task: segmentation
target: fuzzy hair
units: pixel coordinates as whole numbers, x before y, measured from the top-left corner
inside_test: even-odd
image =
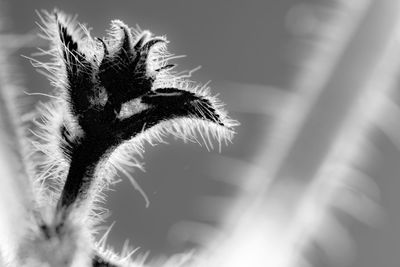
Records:
[[[36,181],[46,186],[50,187],[51,197],[54,201],[60,194],[70,160],[60,148],[62,141],[59,129],[63,126],[69,127],[74,139],[81,134],[79,126],[71,114],[65,94],[68,84],[66,74],[66,65],[61,55],[67,49],[58,37],[57,23],[55,15],[45,12],[40,17],[43,25],[44,37],[51,42],[50,51],[42,51],[42,54],[51,55],[53,61],[45,63],[33,60],[34,66],[48,71],[48,76],[55,89],[55,99],[48,103],[39,105],[38,110],[41,120],[36,120],[37,131],[35,135],[37,139],[34,143],[40,157],[41,166],[37,175]],[[130,178],[131,178],[126,168],[137,167],[142,168],[140,163],[136,158],[142,154],[144,150],[143,146],[146,142],[152,144],[163,141],[164,136],[171,134],[186,141],[192,141],[205,145],[207,149],[213,148],[212,139],[216,139],[220,148],[222,142],[230,141],[234,134],[233,127],[237,125],[236,121],[230,119],[219,100],[211,95],[208,86],[197,86],[192,82],[185,79],[185,75],[178,76],[171,69],[164,69],[157,75],[153,85],[154,89],[166,87],[173,87],[188,91],[207,99],[215,109],[225,126],[221,126],[211,122],[200,120],[194,117],[179,118],[163,122],[139,134],[135,137],[119,146],[111,155],[105,167],[98,171],[101,180],[98,184],[98,188],[106,188],[113,180],[118,169]],[[58,12],[57,19],[69,26],[70,33],[79,44],[83,52],[93,66],[98,68],[98,64],[104,55],[98,43],[91,37],[88,29],[83,25],[77,23],[75,19]],[[174,56],[167,52],[166,48],[163,44],[154,47],[150,55],[151,60],[147,69],[150,75],[155,75],[154,70],[162,68],[168,64],[168,58]],[[110,46],[109,54],[116,53],[119,42],[123,37],[119,25],[124,25],[120,20],[114,20],[111,24],[111,28],[105,41]],[[138,28],[131,30],[133,38],[130,42],[137,40],[144,36],[151,36],[150,31],[142,31]],[[134,184],[136,189],[145,195],[138,185]],[[102,200],[100,193],[96,200]],[[156,37],[165,40],[165,37]],[[134,179],[129,179],[134,183]]]
[[[166,37],[152,37],[151,32],[129,27],[119,20],[112,21],[107,37],[101,40],[92,38],[88,29],[73,18],[57,11],[51,13],[45,11],[39,14],[41,21],[42,37],[51,42],[49,51],[42,50],[37,54],[52,57],[49,62],[42,62],[31,58],[33,66],[46,71],[46,75],[55,89],[49,103],[40,103],[37,109],[35,123],[36,129],[32,134],[33,157],[35,162],[40,162],[35,177],[35,182],[45,196],[40,200],[40,204],[54,209],[63,189],[71,162],[71,156],[64,148],[69,145],[69,141],[76,142],[85,137],[85,131],[79,120],[79,115],[72,106],[74,100],[70,97],[71,90],[68,78],[68,71],[72,68],[69,61],[76,61],[78,70],[91,77],[92,84],[99,84],[96,74],[103,60],[109,55],[118,58],[120,51],[129,53],[125,47],[144,46],[143,43],[152,41],[155,45],[150,48],[144,62],[141,56],[136,68],[143,72],[139,78],[152,80],[151,92],[155,92],[159,89],[170,87],[189,93],[205,101],[193,101],[194,113],[163,120],[149,127],[144,124],[142,131],[129,138],[107,152],[97,164],[93,176],[93,185],[86,199],[89,204],[72,215],[69,219],[72,226],[71,235],[82,233],[83,238],[90,236],[96,231],[93,227],[101,222],[105,213],[102,204],[105,198],[104,190],[114,183],[118,171],[126,176],[145,199],[148,206],[149,199],[131,175],[129,170],[134,167],[143,168],[139,160],[147,143],[151,144],[162,143],[165,136],[170,135],[185,141],[196,142],[210,150],[214,147],[213,140],[217,141],[220,151],[221,144],[230,142],[234,135],[234,127],[238,125],[237,121],[230,119],[217,97],[211,95],[207,85],[200,86],[189,80],[191,72],[176,73],[169,61],[177,57],[166,50]],[[106,247],[105,243],[99,242],[95,249],[97,253],[119,266],[143,266],[144,262],[130,260],[130,253],[116,254]],[[118,118],[122,119],[141,112],[149,107],[142,104],[140,98],[136,98],[123,104]],[[90,97],[89,108],[103,107],[111,96],[99,86]],[[71,42],[76,42],[81,54],[70,50]],[[60,31],[66,31],[65,35],[71,38],[70,43],[60,38]],[[84,55],[85,63],[80,60],[79,55]],[[186,253],[179,261],[188,257]],[[117,68],[120,66],[112,65],[109,68]],[[175,259],[169,262],[179,262]],[[200,117],[212,119],[200,119]],[[69,244],[74,247],[74,243]]]

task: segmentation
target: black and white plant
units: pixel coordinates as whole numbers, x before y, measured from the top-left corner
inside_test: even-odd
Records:
[[[51,62],[44,63],[32,58],[33,65],[45,70],[54,88],[50,102],[38,105],[34,122],[36,131],[27,139],[31,146],[27,155],[30,171],[25,172],[28,178],[31,195],[25,205],[24,216],[29,222],[18,230],[22,240],[1,253],[11,266],[140,266],[144,263],[133,260],[127,255],[119,255],[108,249],[104,242],[96,243],[94,234],[103,217],[102,201],[105,197],[104,191],[113,182],[117,169],[127,173],[126,168],[139,165],[134,156],[142,153],[144,144],[161,142],[166,135],[172,135],[187,141],[203,143],[208,147],[216,139],[219,145],[232,139],[237,122],[229,118],[218,99],[210,94],[208,87],[199,85],[189,80],[187,75],[173,71],[175,65],[168,62],[174,57],[166,51],[167,38],[154,36],[150,32],[130,27],[119,20],[113,20],[106,38],[93,38],[87,28],[62,12],[41,12],[43,37],[50,41],[50,50],[41,52],[52,57]]]

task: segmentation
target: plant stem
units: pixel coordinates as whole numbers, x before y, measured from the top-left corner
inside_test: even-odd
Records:
[[[97,168],[101,161],[102,157],[106,154],[107,150],[111,147],[110,142],[107,138],[89,137],[85,137],[73,150],[71,154],[71,161],[70,166],[64,187],[61,194],[57,207],[58,210],[63,209],[67,209],[74,204],[78,205],[80,201],[87,199],[92,184],[95,178]]]

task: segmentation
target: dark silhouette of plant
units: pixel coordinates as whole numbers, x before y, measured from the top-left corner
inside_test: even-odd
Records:
[[[35,182],[41,184],[32,217],[38,228],[27,233],[31,237],[18,250],[17,266],[132,266],[129,257],[119,257],[104,246],[96,245],[93,236],[96,227],[102,220],[102,208],[99,204],[104,198],[104,190],[112,183],[116,170],[137,164],[131,154],[141,153],[145,142],[160,142],[165,135],[170,134],[185,140],[196,141],[199,135],[207,147],[216,139],[219,143],[231,140],[237,122],[229,118],[217,98],[210,95],[208,86],[200,86],[188,80],[188,75],[173,72],[174,65],[167,62],[173,57],[166,50],[167,39],[163,37],[155,37],[148,31],[130,28],[120,20],[111,21],[111,28],[106,38],[92,38],[86,27],[59,11],[43,12],[41,16],[44,37],[51,42],[50,51],[41,51],[52,58],[52,62],[42,63],[32,58],[33,65],[45,69],[55,89],[51,101],[38,107],[38,118],[35,122],[39,129],[33,135],[36,140],[32,142],[35,152],[31,157],[42,165],[36,167]]]

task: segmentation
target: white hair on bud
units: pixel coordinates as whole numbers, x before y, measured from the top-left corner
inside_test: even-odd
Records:
[[[101,240],[93,247],[92,235],[97,231],[94,227],[103,221],[106,211],[102,204],[105,199],[104,191],[116,181],[115,175],[119,172],[125,175],[144,198],[147,206],[150,200],[130,173],[130,169],[135,168],[144,169],[139,159],[143,155],[145,143],[154,144],[163,142],[164,137],[171,135],[184,141],[196,142],[210,150],[214,148],[215,139],[220,150],[223,143],[230,143],[235,133],[233,129],[239,123],[229,118],[220,101],[211,95],[208,86],[198,86],[187,79],[194,70],[186,73],[177,73],[168,65],[168,61],[177,57],[166,50],[166,37],[153,37],[150,31],[127,27],[121,20],[113,20],[107,37],[99,41],[91,37],[88,29],[73,18],[59,12],[52,14],[45,11],[39,16],[42,23],[43,37],[50,41],[50,49],[39,54],[52,56],[52,61],[45,63],[31,58],[33,66],[44,69],[52,84],[56,89],[50,103],[39,104],[34,121],[35,129],[32,133],[32,160],[39,163],[36,169],[34,182],[41,197],[39,204],[44,212],[42,221],[54,232],[61,219],[52,217],[56,204],[60,197],[69,170],[70,156],[65,150],[68,141],[76,142],[85,137],[85,132],[78,123],[79,115],[72,115],[67,76],[68,61],[62,54],[70,52],[59,36],[59,23],[65,26],[65,30],[78,45],[79,49],[93,69],[95,74],[107,53],[113,56],[119,51],[123,38],[129,38],[128,43],[133,46],[142,39],[144,43],[151,39],[158,39],[149,47],[148,56],[145,62],[138,62],[139,66],[146,66],[146,75],[154,79],[151,90],[170,87],[190,92],[208,101],[214,110],[209,110],[208,106],[199,101],[194,101],[194,106],[199,114],[213,112],[220,121],[202,120],[192,115],[165,120],[147,129],[143,125],[143,131],[118,146],[101,159],[95,170],[93,180],[94,185],[87,195],[89,205],[83,208],[77,207],[66,220],[64,232],[55,234],[56,241],[51,238],[44,240],[40,229],[33,230],[31,241],[25,247],[33,261],[27,264],[34,266],[42,262],[48,262],[55,266],[64,266],[62,255],[75,255],[72,260],[76,261],[74,266],[85,266],[89,264],[88,258],[94,250],[101,257],[119,266],[146,266],[146,255],[137,255],[133,260],[131,256],[136,252],[126,246],[120,255],[105,245],[105,238]],[[146,110],[151,106],[141,102],[141,98],[137,97],[122,104],[121,108],[116,118],[122,120]],[[105,88],[100,87],[93,99],[89,97],[91,107],[104,107],[111,97]],[[156,266],[185,266],[192,257],[191,252],[175,256],[161,264],[155,262]],[[68,132],[67,142],[61,132],[63,126]],[[48,258],[34,262],[39,256],[48,255]],[[93,75],[93,84],[98,84],[97,77]]]

